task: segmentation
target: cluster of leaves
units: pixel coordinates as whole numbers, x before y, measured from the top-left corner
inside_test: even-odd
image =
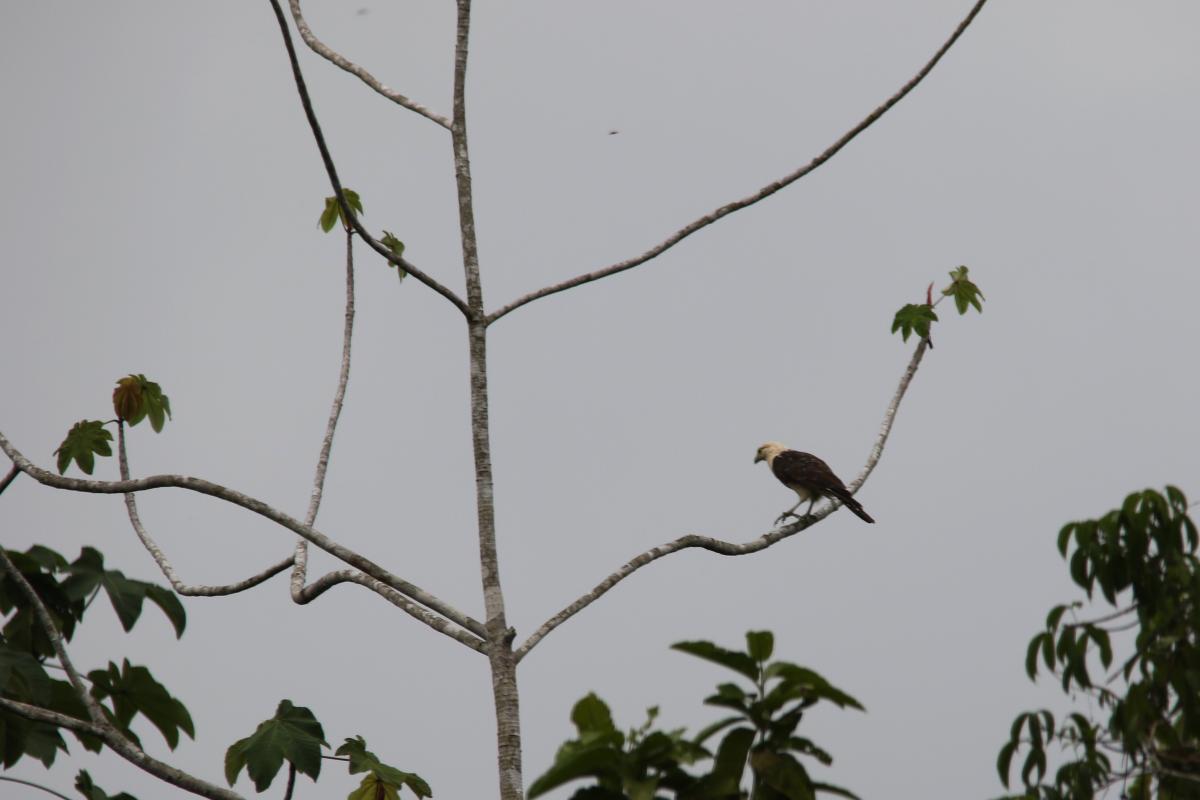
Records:
[[[100,552],[87,546],[72,563],[53,550],[38,545],[24,552],[5,551],[17,569],[37,593],[64,639],[70,641],[92,601],[102,591],[106,594],[124,629],[129,632],[140,617],[145,598],[149,599],[163,611],[179,636],[187,625],[184,609],[173,593],[163,587],[127,578],[119,571],[106,569]],[[0,612],[4,617],[3,632],[0,636],[0,697],[81,719],[89,719],[85,706],[69,682],[53,675],[55,652],[25,591],[6,573],[0,572]],[[140,715],[158,729],[171,749],[178,744],[180,731],[191,737],[195,733],[188,710],[144,668],[125,661],[121,667],[111,663],[104,669],[87,673],[93,698],[99,702],[109,722],[133,741],[138,741],[131,724]],[[58,729],[0,709],[0,762],[6,769],[27,755],[51,767],[58,753],[69,750]],[[87,751],[99,751],[103,743],[94,736],[75,733],[77,739]],[[87,779],[90,796],[101,797]]]
[[[721,683],[705,704],[735,711],[688,739],[683,729],[665,731],[652,728],[658,711],[650,708],[646,724],[625,734],[615,727],[607,705],[592,693],[576,703],[571,716],[579,735],[561,746],[550,769],[529,786],[530,800],[575,779],[594,780],[574,793],[571,800],[654,800],[666,792],[678,800],[813,800],[819,792],[855,798],[843,788],[813,780],[800,757],[810,758],[828,766],[832,756],[796,731],[806,711],[821,701],[862,710],[862,705],[811,670],[783,661],[771,661],[775,637],[768,631],[746,633],[746,651],[729,650],[705,641],[680,642],[672,648],[729,668],[748,681],[749,686],[731,682]],[[713,754],[704,744],[722,730],[724,735]],[[707,771],[696,773],[684,768],[709,761]],[[751,786],[748,796],[743,784],[749,767]]]
[[[1024,748],[1026,753],[1020,776],[1025,792],[1010,797],[1049,800],[1090,800],[1112,785],[1122,782],[1124,795],[1135,800],[1179,800],[1200,798],[1200,565],[1196,552],[1200,540],[1183,492],[1167,486],[1165,494],[1150,490],[1130,494],[1121,506],[1098,519],[1069,523],[1060,531],[1057,544],[1075,583],[1085,592],[1088,604],[1103,602],[1112,611],[1089,620],[1075,620],[1085,605],[1081,600],[1052,608],[1044,629],[1032,638],[1027,651],[1026,670],[1035,679],[1040,665],[1060,679],[1063,690],[1073,696],[1086,695],[1108,718],[1098,722],[1081,713],[1070,713],[1058,727],[1050,711],[1026,712],[1016,718],[996,764],[1006,788],[1015,755]],[[1097,663],[1107,672],[1115,661],[1111,634],[1127,630],[1133,649],[1105,680],[1095,681],[1091,671]],[[1047,750],[1053,746],[1069,755],[1048,782]],[[1116,767],[1108,754],[1120,756]]]
[[[155,432],[161,432],[167,419],[171,417],[170,401],[158,384],[148,379],[142,374],[131,374],[118,380],[113,393],[113,404],[116,420],[105,421],[95,420],[82,420],[74,424],[55,453],[59,473],[63,475],[73,460],[85,474],[93,474],[96,454],[107,458],[112,455],[111,443],[112,435],[106,426],[112,422],[124,423],[132,427],[147,419]]]
[[[283,699],[278,706],[274,717],[259,724],[253,734],[236,742],[227,750],[225,760],[225,777],[232,786],[244,767],[259,793],[269,788],[285,761],[289,764],[289,770],[305,774],[315,781],[320,775],[323,748],[328,748],[321,724],[309,709]],[[376,755],[367,749],[365,740],[359,736],[346,739],[335,755],[347,759],[350,774],[366,773],[357,789],[350,793],[347,800],[397,800],[402,787],[407,786],[420,798],[432,797],[432,792],[428,784],[416,774],[403,771],[381,762]]]
[[[907,304],[897,311],[894,317],[891,330],[892,333],[900,332],[905,342],[913,332],[921,339],[929,339],[932,323],[938,321],[932,294],[932,283],[926,293],[926,302],[917,304]],[[960,315],[966,314],[970,306],[982,313],[983,294],[975,284],[968,278],[968,268],[964,265],[950,271],[951,283],[941,291],[942,297],[952,297]]]
[[[330,232],[339,221],[346,232],[353,230],[350,221],[346,219],[336,195],[325,198],[323,210],[318,221],[319,227],[326,233]],[[407,273],[402,264],[405,247],[404,243],[390,231],[384,230],[380,243],[390,251],[394,257],[387,262],[389,267],[396,268],[401,281],[406,277]],[[349,207],[360,215],[364,213],[360,195],[354,190],[343,188],[343,194]]]

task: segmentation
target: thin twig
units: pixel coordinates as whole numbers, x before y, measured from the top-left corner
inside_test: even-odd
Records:
[[[515,652],[518,662],[550,632],[611,589],[618,583],[642,567],[672,553],[691,548],[701,548],[724,556],[739,556],[761,551],[816,524],[838,509],[841,504],[835,501],[789,525],[771,531],[753,540],[739,544],[695,534],[690,534],[641,553],[544,623]],[[861,487],[880,459],[901,402],[927,350],[927,340],[922,340],[917,346],[885,414],[881,428],[860,476],[848,487],[853,494]]]
[[[19,468],[14,464],[2,480],[0,480],[0,494],[2,494],[15,479],[20,472]]]
[[[292,566],[293,559],[289,557],[244,580],[231,584],[218,586],[186,584],[179,578],[170,561],[144,526],[140,518],[134,492],[124,493],[124,501],[131,524],[136,534],[174,590],[180,595],[210,597],[231,595],[253,588]],[[123,480],[130,480],[124,422],[118,422],[118,458],[120,475]]]
[[[346,570],[333,571],[303,588],[299,594],[292,597],[297,604],[307,604],[334,586],[343,583],[355,583],[373,591],[402,610],[408,613],[435,630],[452,638],[480,653],[486,653],[486,645],[484,640],[415,604],[399,592],[356,570]]]
[[[170,487],[185,489],[217,498],[254,512],[294,532],[328,553],[480,636],[486,635],[482,624],[417,586],[395,575],[364,556],[338,543],[319,531],[255,498],[213,482],[189,476],[161,474],[135,480],[108,481],[68,478],[35,466],[0,432],[0,448],[25,473],[41,484],[61,489],[91,493],[118,494]]]
[[[419,281],[443,296],[453,304],[470,320],[472,315],[465,302],[452,291],[413,265],[406,259],[397,257],[391,250],[378,241],[364,228],[345,198],[343,188],[317,118],[303,77],[287,22],[278,0],[270,0],[284,40],[298,93],[328,176],[344,218],[370,247],[390,262],[398,264]]]
[[[59,798],[63,800],[75,800],[55,790],[37,783],[25,780],[0,775],[0,781],[10,782],[38,789]]]
[[[423,116],[446,129],[450,129],[450,121],[381,83],[369,72],[330,48],[314,36],[302,14],[299,0],[288,0],[292,17],[304,42],[316,53],[340,68],[356,76],[374,91],[403,107]]]
[[[807,175],[828,161],[846,145],[874,123],[916,87],[929,73],[969,26],[988,0],[978,0],[950,37],[918,73],[899,90],[810,162],[748,196],[724,205],[681,228],[661,242],[640,255],[541,289],[522,296],[488,315],[485,321],[490,324],[523,305],[544,297],[634,268],[656,257],[698,231],[737,211],[752,205],[772,195]]]
[[[343,346],[338,381],[318,459],[305,523],[310,527],[314,525],[323,495],[323,489],[335,432],[343,406],[348,383],[351,361],[351,350],[355,313],[355,294],[353,248],[353,232],[346,230],[346,291],[343,332]],[[308,550],[306,541],[302,538],[297,541],[294,553],[294,566],[291,578],[291,595],[296,601],[303,589],[306,578]]]
[[[289,762],[288,776],[285,794],[283,800],[292,800],[295,783],[296,773],[296,768],[294,763]]]
[[[91,726],[74,718],[7,700],[0,699],[0,705],[24,716],[100,737],[114,752],[162,780],[196,794],[216,800],[242,800],[240,795],[202,780],[149,756],[108,722],[104,710],[88,690],[66,651],[61,634],[40,597],[13,563],[4,550],[0,547],[0,565],[28,598],[34,609],[35,616],[50,642],[78,697],[85,707],[91,720]],[[38,716],[30,715],[35,708]]]
[[[1091,620],[1079,621],[1066,624],[1062,626],[1065,629],[1082,627],[1099,624],[1112,621],[1137,610],[1137,605],[1135,604],[1107,615]]]

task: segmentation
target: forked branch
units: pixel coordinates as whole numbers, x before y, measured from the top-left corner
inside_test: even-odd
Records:
[[[446,129],[450,129],[450,121],[383,84],[365,69],[349,60],[320,41],[312,32],[302,14],[299,0],[288,0],[291,14],[303,41],[316,53],[340,68],[354,75],[373,90],[384,97],[430,120]]]
[[[639,569],[669,554],[692,548],[701,548],[724,556],[736,556],[759,552],[806,529],[827,517],[839,507],[841,503],[833,502],[808,516],[800,518],[797,522],[773,530],[745,543],[737,543],[695,534],[688,534],[668,543],[650,549],[636,556],[589,591],[549,619],[532,634],[515,652],[517,660],[521,659],[549,633]],[[922,340],[917,346],[885,414],[881,427],[867,460],[860,474],[848,488],[854,493],[861,487],[880,459],[900,404],[928,348],[928,340]]]
[[[257,499],[216,483],[191,476],[161,474],[134,480],[107,481],[69,478],[38,467],[27,458],[0,432],[0,448],[22,471],[41,484],[55,488],[91,493],[118,494],[170,487],[185,489],[217,498],[254,512],[292,531],[328,553],[476,634],[484,637],[484,626],[426,591],[390,572],[364,556],[338,543],[319,531]]]
[[[698,231],[737,211],[752,205],[772,195],[809,174],[832,158],[846,145],[880,118],[919,84],[967,29],[988,0],[978,0],[952,34],[920,71],[899,90],[810,162],[748,196],[722,206],[688,224],[640,255],[527,294],[486,316],[486,323],[491,323],[520,307],[535,300],[634,268],[655,258]]]
[[[388,248],[372,236],[363,226],[346,200],[342,185],[318,120],[302,73],[286,18],[278,0],[270,0],[282,34],[292,70],[295,84],[334,193],[337,198],[344,219],[348,221],[358,235],[374,250],[390,262],[399,264],[406,272],[454,304],[466,317],[471,318],[472,314],[463,300],[451,290],[403,258],[399,258]]]

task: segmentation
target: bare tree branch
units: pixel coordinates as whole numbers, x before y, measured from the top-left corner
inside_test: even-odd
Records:
[[[0,480],[0,494],[2,494],[15,479],[20,472],[19,468],[14,464],[2,480]]]
[[[450,128],[450,121],[384,85],[369,72],[330,48],[316,38],[302,15],[299,0],[288,0],[291,14],[302,39],[310,49],[340,68],[356,76],[374,91],[399,105],[427,118],[447,130]]]
[[[346,294],[343,333],[343,347],[338,381],[319,455],[310,498],[310,502],[305,521],[309,527],[314,526],[323,494],[323,488],[334,436],[343,406],[348,383],[351,360],[351,350],[355,313],[355,296],[353,250],[353,233],[346,230]],[[302,538],[297,541],[294,553],[294,567],[291,578],[291,592],[293,599],[298,602],[306,579],[308,549],[306,541]]]
[[[62,636],[40,597],[9,558],[4,549],[0,547],[0,564],[33,605],[35,616],[50,641],[59,661],[76,693],[85,706],[92,721],[90,726],[83,727],[80,720],[12,701],[4,700],[3,706],[23,716],[99,736],[112,750],[144,770],[169,783],[192,793],[218,800],[242,800],[240,795],[204,781],[147,755],[109,723],[102,708],[85,685],[81,676],[74,666],[64,646]],[[34,710],[39,713],[36,718],[29,714]]]
[[[209,597],[231,595],[254,587],[292,566],[293,559],[289,557],[244,580],[223,586],[189,585],[180,580],[170,561],[141,522],[134,494],[130,492],[123,495],[127,513],[134,531],[175,591],[180,595]],[[118,422],[118,457],[120,474],[123,480],[130,480],[124,423]]]
[[[841,503],[832,502],[810,515],[800,518],[796,522],[774,530],[741,544],[695,534],[689,534],[641,553],[540,626],[514,653],[518,662],[549,633],[639,569],[669,554],[692,548],[701,548],[724,556],[739,556],[761,551],[816,524],[838,509]],[[883,423],[865,466],[857,479],[849,486],[851,493],[857,492],[880,459],[900,403],[927,349],[928,340],[922,340],[917,346],[890,404],[885,412]]]
[[[972,22],[988,0],[978,0],[950,37],[918,73],[897,92],[806,165],[767,185],[750,195],[722,206],[688,224],[640,255],[538,290],[522,296],[488,315],[485,321],[490,324],[523,305],[544,297],[631,269],[655,258],[696,232],[739,210],[759,202],[804,177],[829,160],[846,145],[874,123],[916,87],[929,73]]]
[[[82,734],[91,735],[102,738],[104,734],[102,728],[88,721],[39,707],[6,698],[0,697],[0,707],[31,721],[40,722],[67,729]]]
[[[221,499],[256,513],[294,532],[328,553],[480,636],[485,636],[484,626],[421,588],[395,575],[364,556],[338,543],[319,531],[255,498],[203,479],[179,475],[157,475],[135,480],[108,481],[77,479],[58,475],[32,464],[0,431],[0,447],[21,470],[40,483],[55,488],[91,493],[120,494],[169,487],[181,488]]]
[[[278,0],[270,0],[276,16],[286,47],[296,87],[335,195],[338,199],[343,216],[370,247],[390,262],[397,263],[419,281],[443,296],[453,304],[469,319],[473,316],[465,302],[452,291],[404,259],[396,257],[392,251],[374,238],[363,226],[345,199],[343,188],[314,110],[300,67],[286,19]]]
[[[430,627],[480,653],[487,653],[487,647],[484,640],[415,604],[399,592],[356,570],[347,569],[329,573],[305,587],[298,596],[294,594],[293,599],[297,604],[306,604],[314,600],[330,588],[341,583],[355,583],[373,591],[399,608]]]
[[[73,799],[55,790],[40,784],[33,782],[16,778],[0,775],[0,781],[10,782],[38,789],[59,798],[62,800],[73,800]]]

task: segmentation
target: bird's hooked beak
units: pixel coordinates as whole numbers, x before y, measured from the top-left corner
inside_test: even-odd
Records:
[[[756,464],[759,462],[764,460],[764,456],[760,450],[756,455],[754,462]]]

